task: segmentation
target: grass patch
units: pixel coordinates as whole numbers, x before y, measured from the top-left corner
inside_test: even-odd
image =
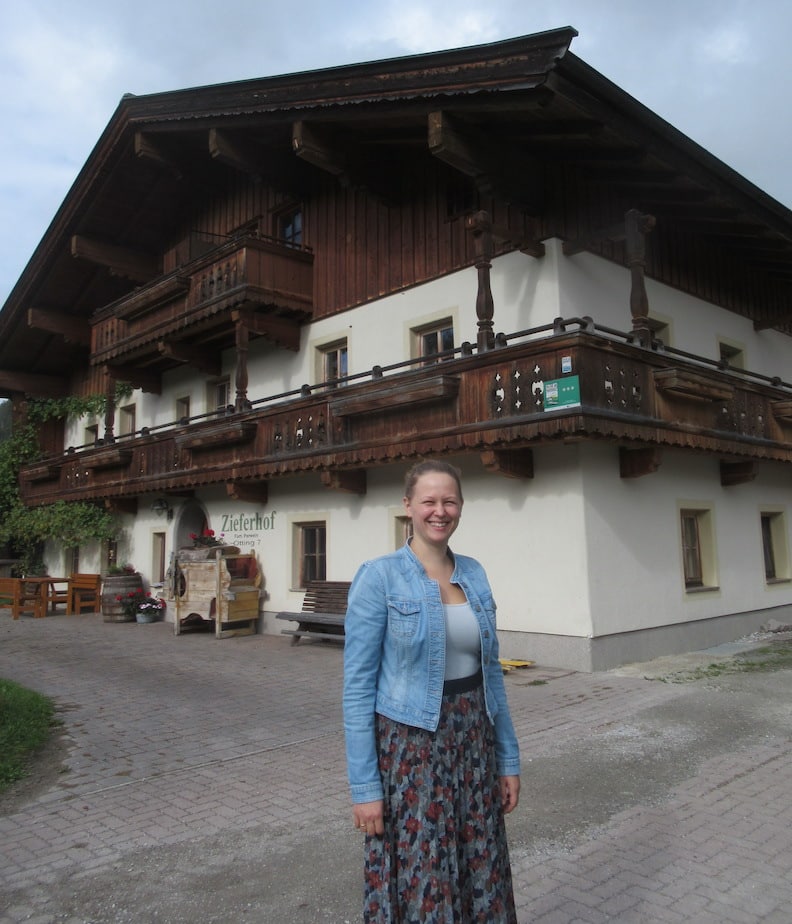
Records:
[[[8,788],[11,784],[25,776],[27,762],[32,753],[46,742],[56,722],[54,716],[55,711],[53,702],[49,698],[0,677],[0,792]]]
[[[792,669],[792,638],[738,654],[733,657],[691,670],[669,675],[660,679],[664,682],[681,683],[746,672],[765,672],[777,670]]]

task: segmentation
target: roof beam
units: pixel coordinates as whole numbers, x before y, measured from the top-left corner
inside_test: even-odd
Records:
[[[225,483],[228,497],[234,500],[259,504],[266,505],[268,501],[268,481],[229,481]]]
[[[115,380],[129,383],[134,387],[139,388],[145,392],[155,394],[161,394],[161,378],[159,374],[137,366],[108,364],[105,368],[108,374]]]
[[[293,319],[256,312],[249,309],[232,310],[232,320],[242,322],[252,334],[265,337],[278,343],[285,348],[294,351],[298,351],[300,346],[300,324]]]
[[[516,202],[529,211],[537,215],[541,209],[543,194],[539,180],[541,173],[535,166],[535,158],[524,150],[514,151],[490,138],[483,140],[471,138],[446,111],[435,111],[428,114],[428,146],[431,154],[454,169],[473,179],[480,193],[484,195],[495,195],[507,202]]]
[[[163,168],[177,180],[183,179],[183,174],[181,169],[171,157],[163,151],[162,147],[155,141],[153,135],[143,132],[135,132],[134,147],[135,153],[138,158],[150,161]]]
[[[62,311],[58,311],[38,308],[29,308],[27,326],[62,336],[65,341],[79,344],[85,346],[90,346],[91,340],[90,326],[87,319],[69,315]]]
[[[366,494],[367,488],[367,479],[365,469],[353,469],[351,470],[344,470],[324,471],[320,472],[321,483],[328,488],[362,496]]]
[[[294,123],[292,131],[292,147],[296,156],[326,172],[338,177],[345,176],[347,169],[346,155],[330,141],[328,133],[324,132],[314,124],[299,120]]]
[[[209,152],[212,158],[231,167],[239,172],[249,175],[255,179],[261,180],[260,165],[260,160],[250,146],[230,137],[227,133],[211,127],[208,138]]]
[[[188,344],[174,341],[163,340],[157,342],[157,349],[160,355],[191,366],[210,376],[220,376],[222,369],[221,359],[217,352]]]
[[[303,120],[298,120],[292,126],[292,148],[295,155],[301,160],[335,177],[342,187],[358,190],[368,194],[385,204],[394,204],[394,191],[386,176],[383,180],[375,171],[382,168],[383,154],[375,160],[376,166],[373,170],[371,164],[358,156],[354,147],[355,143],[345,136],[343,143],[322,126]]]
[[[66,379],[54,376],[43,375],[27,372],[0,370],[0,395],[9,397],[20,394],[36,397],[61,397],[68,392],[68,384]]]
[[[74,234],[71,239],[71,253],[73,257],[85,260],[104,267],[113,275],[131,279],[136,282],[148,282],[159,274],[158,261],[152,255],[121,246],[108,243],[79,234]]]

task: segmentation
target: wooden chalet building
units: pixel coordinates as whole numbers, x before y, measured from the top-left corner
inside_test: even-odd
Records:
[[[586,671],[708,645],[790,618],[792,494],[792,213],[570,53],[574,29],[563,28],[494,44],[152,95],[124,96],[0,314],[0,388],[22,415],[27,397],[103,393],[110,399],[104,419],[73,420],[42,431],[43,457],[21,473],[24,501],[35,506],[59,499],[93,501],[118,511],[124,532],[117,556],[133,562],[152,583],[164,579],[171,553],[205,525],[258,557],[265,582],[260,629],[279,633],[274,612],[299,609],[307,579],[351,580],[360,562],[404,542],[401,496],[404,471],[420,457],[441,456],[462,467],[466,509],[453,546],[483,561],[496,591],[503,654]],[[105,568],[107,549],[83,548],[81,570]],[[70,568],[69,551],[49,545],[51,573]],[[113,404],[117,381],[132,385],[131,397]]]

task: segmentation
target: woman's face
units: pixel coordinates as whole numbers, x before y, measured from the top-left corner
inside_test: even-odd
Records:
[[[415,538],[430,545],[445,545],[457,528],[461,514],[462,503],[456,481],[452,476],[445,473],[430,471],[420,476],[416,482],[411,496],[403,498],[405,509],[413,524],[413,534]]]

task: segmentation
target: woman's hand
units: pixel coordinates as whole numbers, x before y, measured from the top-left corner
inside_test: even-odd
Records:
[[[353,817],[355,827],[367,834],[380,836],[384,834],[384,804],[382,799],[370,802],[353,804]]]
[[[502,807],[504,814],[508,814],[516,808],[519,800],[520,784],[520,776],[503,776],[499,778]]]

